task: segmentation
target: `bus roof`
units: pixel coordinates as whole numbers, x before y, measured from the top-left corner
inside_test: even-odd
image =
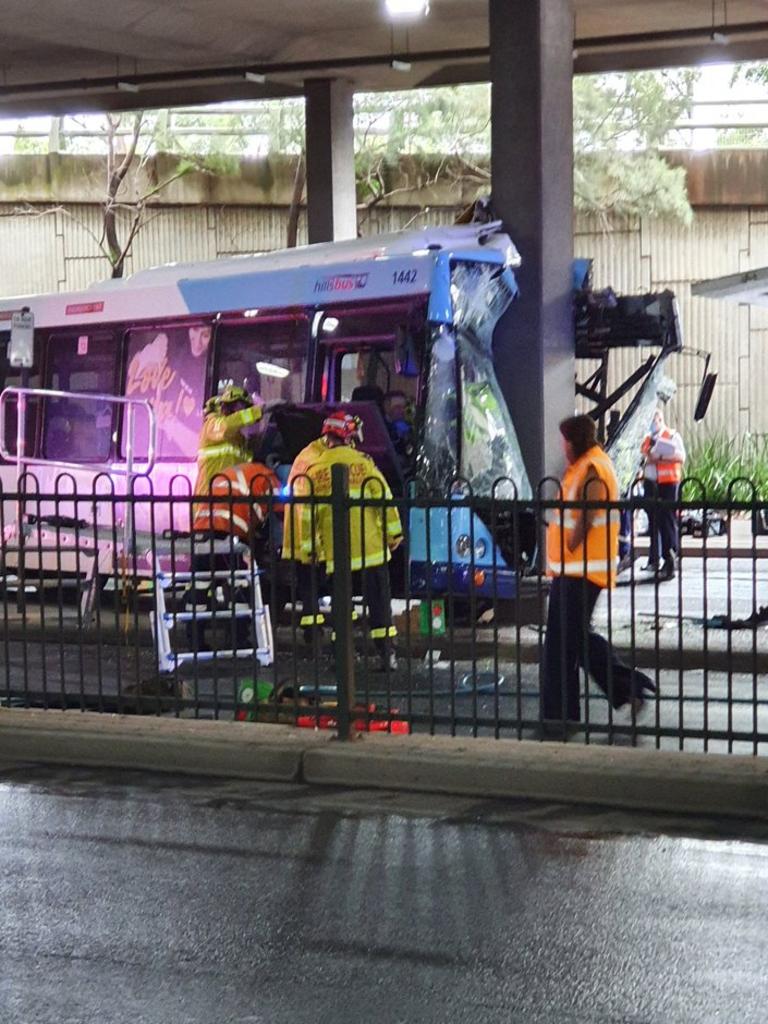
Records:
[[[519,266],[520,258],[510,238],[502,232],[500,223],[429,228],[272,252],[197,263],[174,263],[140,271],[126,278],[99,282],[84,291],[0,299],[0,320],[9,320],[12,312],[29,306],[38,327],[57,327],[190,316],[259,309],[325,306],[334,301],[394,297],[429,293],[436,252],[446,250],[466,255],[474,250],[509,266]]]

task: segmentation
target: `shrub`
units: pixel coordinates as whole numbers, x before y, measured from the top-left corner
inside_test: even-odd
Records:
[[[753,490],[747,485],[732,484],[737,480],[747,480],[754,484],[758,498],[765,500],[768,496],[768,436],[747,434],[738,440],[733,440],[723,435],[718,435],[694,444],[690,449],[685,467],[685,476],[700,481],[704,488],[705,497],[708,501],[751,500]],[[694,500],[699,496],[699,489],[693,481],[684,491],[683,499]]]

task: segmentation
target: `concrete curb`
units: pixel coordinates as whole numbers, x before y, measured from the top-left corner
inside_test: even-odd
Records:
[[[278,725],[118,716],[99,713],[22,710],[3,710],[0,714],[0,759],[28,762],[138,769],[189,774],[294,782],[302,778],[303,753],[308,749],[328,743],[330,735]]]
[[[625,808],[768,819],[768,759],[735,756],[705,755],[592,746],[579,747],[529,741],[476,739],[463,741],[445,737],[393,737],[368,735],[348,744],[334,744],[305,751],[303,766],[304,781],[314,784],[422,791],[485,798],[522,798],[569,803],[586,803]]]
[[[707,755],[526,741],[417,736],[366,735],[345,744],[335,741],[334,734],[277,725],[126,717],[93,713],[16,710],[0,711],[0,761],[134,769],[269,781],[304,782],[315,785],[428,792],[486,799],[532,799],[553,802],[768,820],[768,759],[726,755]]]

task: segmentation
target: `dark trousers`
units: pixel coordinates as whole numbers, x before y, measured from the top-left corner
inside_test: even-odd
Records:
[[[615,709],[619,709],[644,689],[655,690],[652,680],[643,673],[628,666],[617,656],[606,639],[592,629],[591,619],[601,588],[587,579],[580,578],[554,577],[550,592],[545,644],[542,695],[542,715],[544,719],[580,721],[580,666],[592,675]]]
[[[295,573],[295,595],[301,603],[302,611],[299,623],[303,628],[310,628],[323,624],[323,617],[319,611],[319,600],[328,593],[328,582],[324,564],[320,563],[308,564],[294,562],[291,571]]]
[[[679,485],[675,483],[659,484],[654,481],[644,481],[644,497],[652,502],[648,510],[650,543],[649,563],[659,563],[659,554],[666,563],[679,550],[677,510],[673,507],[655,503],[658,502],[676,502],[678,498]]]
[[[620,512],[619,553],[619,557],[622,558],[632,554],[633,542],[632,533],[633,529],[632,512],[629,508],[623,508]]]
[[[390,581],[388,564],[379,565],[352,573],[352,594],[362,596],[367,616],[369,635],[378,653],[385,654],[390,648],[390,641],[394,634],[392,623]],[[328,576],[328,581],[332,589],[332,576]]]
[[[389,567],[386,563],[379,566],[371,567],[352,574],[352,582],[353,592],[362,594],[365,607],[367,612],[370,635],[378,651],[383,652],[388,649],[390,636],[392,632],[392,620]]]

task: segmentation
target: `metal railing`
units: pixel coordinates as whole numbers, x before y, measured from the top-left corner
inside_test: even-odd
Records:
[[[126,499],[106,474],[96,476],[88,493],[78,492],[71,474],[62,473],[48,493],[26,472],[19,491],[1,494],[0,526],[5,537],[18,507],[24,509],[25,574],[17,573],[13,545],[4,545],[0,624],[0,700],[4,705],[240,719],[336,729],[343,738],[358,730],[599,743],[666,749],[763,754],[768,750],[768,580],[768,505],[747,481],[734,482],[727,502],[707,502],[696,480],[685,483],[680,501],[636,496],[621,502],[563,503],[553,481],[544,482],[533,500],[514,500],[508,486],[495,489],[500,497],[480,499],[460,480],[441,498],[415,493],[405,498],[351,497],[338,475],[330,495],[260,493],[193,500],[187,479],[174,481],[171,494],[155,495],[143,479]],[[577,572],[575,585],[584,589],[570,642],[546,629],[552,581],[537,569],[544,553],[536,547],[544,522],[565,526],[587,512],[607,525],[621,514],[633,551],[615,589],[601,590],[590,621],[602,644],[589,636],[585,585]],[[650,544],[645,529],[670,512],[682,536],[666,573],[643,572]],[[214,506],[252,523],[242,537],[195,532],[195,515]],[[388,549],[387,512],[397,509],[405,537],[382,568],[374,552]],[[118,514],[126,501],[132,506],[131,535],[126,545]],[[292,515],[306,532],[284,539],[283,522]],[[600,689],[594,650],[607,662]],[[333,572],[327,572],[329,544],[334,554]],[[22,609],[15,599],[21,586],[26,593]]]
[[[17,464],[19,473],[23,473],[26,466],[44,464],[54,469],[65,470],[81,470],[85,468],[93,472],[103,472],[126,477],[130,480],[136,476],[150,473],[154,466],[156,457],[156,416],[152,403],[148,400],[103,393],[73,392],[41,388],[7,387],[0,394],[0,457],[5,461]],[[126,409],[126,422],[124,430],[125,446],[125,462],[105,464],[86,463],[26,455],[27,403],[28,398],[54,399],[112,405]],[[147,415],[147,429],[148,441],[146,458],[136,458],[136,431],[135,412],[139,408]],[[16,401],[16,452],[10,452],[5,430],[6,423],[10,422],[7,405]]]
[[[154,407],[148,400],[103,393],[73,392],[43,388],[7,387],[0,394],[0,457],[6,462],[15,463],[17,472],[16,487],[21,492],[21,480],[30,465],[45,466],[54,471],[87,471],[91,473],[102,473],[125,478],[128,492],[132,490],[133,482],[136,478],[150,473],[155,465],[157,446],[157,423]],[[92,462],[86,463],[29,455],[26,450],[28,403],[29,398],[44,400],[59,400],[96,403],[125,410],[125,422],[123,430],[125,458],[124,463],[97,464]],[[144,459],[136,458],[136,439],[137,435],[136,410],[141,410],[147,417],[147,453]],[[6,435],[6,424],[12,421],[8,414],[10,404],[16,402],[16,450],[12,453]],[[132,532],[132,503],[128,502],[125,507],[123,523],[123,545],[127,548]],[[23,545],[23,530],[18,533],[18,542]],[[17,513],[17,521],[24,520],[20,509]]]

